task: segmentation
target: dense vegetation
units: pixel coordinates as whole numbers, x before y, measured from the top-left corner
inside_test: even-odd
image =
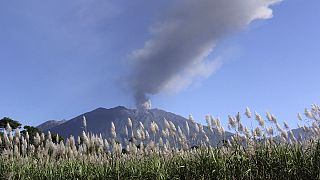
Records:
[[[209,138],[201,125],[193,122],[190,126],[196,126],[197,132],[192,137],[203,136],[197,147],[189,143],[187,138],[188,132],[184,134],[169,120],[164,121],[166,128],[161,130],[154,121],[150,126],[150,135],[142,123],[133,131],[130,118],[125,129],[128,140],[123,144],[117,143],[116,127],[112,126],[111,130],[113,138],[104,139],[99,135],[83,132],[82,136],[77,138],[71,137],[62,142],[58,135],[54,137],[50,134],[36,133],[34,137],[29,136],[28,132],[21,134],[18,127],[12,135],[10,125],[7,125],[0,142],[2,146],[0,160],[0,176],[5,179],[320,179],[320,147],[319,134],[320,110],[319,106],[313,105],[311,110],[306,109],[304,113],[307,121],[312,125],[302,127],[303,131],[297,137],[288,129],[288,125],[284,122],[284,129],[279,125],[275,116],[270,113],[265,114],[269,124],[268,128],[262,116],[255,112],[254,116],[260,126],[251,130],[243,125],[240,113],[233,117],[229,116],[229,128],[235,132],[234,136],[218,146],[210,144]],[[225,133],[220,125],[220,120],[212,117],[207,117],[208,127],[218,129],[221,134]],[[245,113],[248,118],[253,118],[248,107]],[[304,120],[299,113],[298,118]],[[86,126],[86,121],[84,116],[84,126]],[[190,124],[186,123],[187,130]],[[161,134],[159,138],[155,134]]]

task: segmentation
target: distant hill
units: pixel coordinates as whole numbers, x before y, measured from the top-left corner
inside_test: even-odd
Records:
[[[133,125],[133,129],[137,129],[139,126],[139,122],[143,122],[145,129],[149,129],[151,122],[154,121],[158,124],[160,131],[165,128],[164,122],[164,118],[173,122],[176,127],[180,126],[181,130],[186,134],[186,121],[188,122],[190,129],[190,134],[193,134],[195,131],[195,125],[189,120],[181,116],[177,115],[173,113],[158,109],[145,109],[141,110],[133,109],[128,109],[122,106],[117,107],[108,109],[103,108],[99,108],[92,111],[80,115],[70,120],[63,123],[52,126],[49,128],[45,128],[45,131],[49,131],[53,133],[57,133],[65,137],[69,137],[71,135],[76,136],[80,136],[84,130],[83,125],[83,115],[86,117],[87,123],[87,131],[97,134],[101,133],[104,138],[108,138],[111,137],[110,128],[111,130],[111,121],[115,124],[117,134],[117,138],[121,141],[125,138],[125,132],[124,134],[125,125],[127,125],[128,118],[131,118]],[[229,138],[232,134],[228,132],[225,133],[225,137],[219,137],[216,129],[214,129],[214,133],[210,132],[208,127],[204,126],[205,131],[209,137],[210,141],[215,144],[219,143],[223,138]],[[131,130],[129,128],[129,134],[131,134]],[[49,125],[53,125],[55,122],[53,123]],[[187,138],[191,138],[191,136]]]
[[[55,120],[51,120],[47,121],[37,126],[37,128],[41,130],[42,131],[46,131],[52,128],[61,124],[65,123],[67,120],[63,120],[59,121]]]
[[[291,130],[293,134],[293,135],[296,139],[297,140],[301,142],[301,140],[304,141],[304,140],[309,139],[315,136],[314,135],[312,132],[310,132],[308,133],[304,131],[302,127],[299,127],[301,128],[291,129]],[[278,135],[274,137],[274,140],[280,140],[281,136],[282,135]],[[287,131],[288,137],[291,141],[292,139],[292,138],[290,134],[290,131]],[[313,127],[310,127],[310,131],[312,128]]]

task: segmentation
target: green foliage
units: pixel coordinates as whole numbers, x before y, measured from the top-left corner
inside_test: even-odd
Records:
[[[266,146],[262,145],[251,151],[238,147],[234,147],[228,150],[229,152],[225,154],[226,148],[202,148],[182,153],[178,153],[167,155],[159,155],[155,154],[148,156],[140,157],[120,158],[113,156],[107,161],[99,159],[92,160],[78,159],[67,159],[55,161],[42,161],[32,158],[24,159],[18,158],[8,159],[0,158],[0,176],[3,177],[17,179],[160,179],[200,179],[204,180],[211,179],[300,179],[320,179],[320,142],[312,142],[309,148],[306,149],[300,145],[282,145]]]
[[[41,130],[35,127],[31,126],[24,126],[24,128],[23,126],[24,130],[20,132],[24,135],[25,135],[27,131],[30,137],[33,137],[37,134],[35,133],[39,133],[40,135],[41,131]]]
[[[9,122],[9,126],[10,125],[12,129],[21,128],[21,123],[19,123],[19,122],[12,119],[8,117],[5,117],[1,119],[0,122],[0,128],[5,128]]]
[[[179,131],[171,121],[167,121],[167,130],[161,131],[163,136],[157,141],[146,137],[147,130],[142,125],[136,130],[137,134],[136,139],[132,137],[123,144],[115,137],[107,139],[92,133],[84,133],[76,139],[72,136],[65,141],[57,140],[55,135],[40,133],[35,127],[25,126],[26,131],[35,137],[25,138],[20,135],[18,131],[5,133],[0,140],[0,177],[8,179],[140,179],[164,180],[169,179],[198,179],[202,180],[213,179],[302,179],[320,179],[320,129],[318,125],[320,121],[314,114],[320,114],[320,107],[313,105],[311,111],[305,110],[306,117],[313,120],[313,127],[302,127],[303,133],[309,135],[297,139],[292,132],[283,130],[271,114],[267,114],[267,118],[273,125],[266,127],[263,118],[255,111],[255,116],[260,126],[251,130],[242,127],[239,112],[236,118],[229,117],[230,127],[235,128],[236,133],[229,139],[221,138],[217,146],[211,145],[209,140],[201,141],[196,144],[190,143],[183,132]],[[193,122],[193,124],[197,130],[193,137],[209,134]],[[217,133],[223,135],[225,130],[220,125],[220,119],[215,123],[213,118],[211,123],[217,125],[213,127],[218,129]],[[252,115],[247,107],[246,112],[249,119]],[[274,137],[274,133],[280,135]],[[276,128],[274,132],[272,126]]]

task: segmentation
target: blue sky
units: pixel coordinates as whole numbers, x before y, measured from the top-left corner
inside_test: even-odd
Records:
[[[123,85],[123,75],[128,72],[127,60],[130,52],[143,47],[145,41],[150,38],[150,26],[162,17],[162,12],[166,10],[169,1],[154,2],[138,1],[134,2],[122,0],[115,1],[109,0],[50,1],[32,0],[28,1],[0,1],[0,81],[1,85],[0,96],[0,117],[8,116],[18,120],[24,124],[36,125],[50,119],[68,119],[99,107],[109,108],[120,105],[135,108],[135,103],[130,93]],[[153,107],[164,109],[186,117],[191,113],[198,122],[204,122],[205,114],[212,114],[226,121],[228,113],[233,115],[239,111],[243,112],[247,106],[262,114],[269,110],[281,120],[287,121],[292,127],[296,126],[296,114],[313,103],[319,103],[320,86],[318,82],[320,62],[320,24],[318,19],[320,15],[320,0],[286,0],[273,7],[273,18],[266,20],[258,20],[236,33],[229,34],[226,38],[219,40],[217,46],[208,58],[223,58],[223,65],[208,78],[195,78],[190,86],[178,92],[172,93],[164,92],[151,96]]]

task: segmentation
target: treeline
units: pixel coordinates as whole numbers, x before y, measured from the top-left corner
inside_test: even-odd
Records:
[[[7,117],[3,117],[0,121],[0,141],[3,140],[3,132],[6,131],[7,133],[11,133],[13,135],[15,134],[14,131],[19,131],[21,135],[25,137],[28,136],[29,136],[30,140],[30,143],[33,143],[33,137],[37,136],[37,134],[45,134],[39,128],[32,126],[28,125],[24,125],[22,128],[22,124],[19,121],[11,119],[12,118]],[[52,137],[52,141],[57,142],[57,139],[56,140],[57,134],[52,134],[53,138]],[[58,141],[64,141],[64,138],[62,137],[57,138],[59,139]],[[0,142],[0,152],[3,146]]]

